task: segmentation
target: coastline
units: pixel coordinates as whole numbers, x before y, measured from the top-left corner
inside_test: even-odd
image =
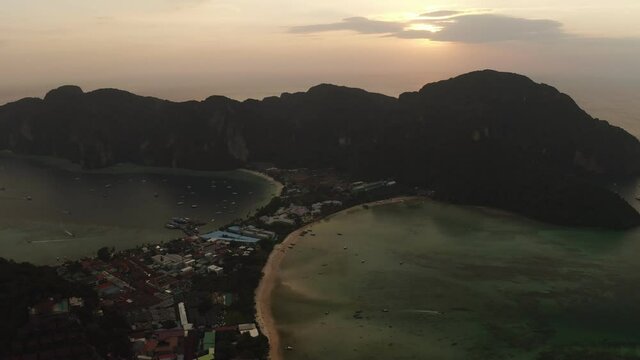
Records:
[[[237,171],[242,172],[256,176],[261,178],[271,183],[275,186],[277,190],[273,196],[274,197],[280,196],[285,185],[264,173],[257,171],[244,168],[238,168]]]
[[[269,341],[269,360],[283,360],[283,349],[272,312],[271,299],[273,291],[279,279],[278,274],[280,266],[287,253],[288,246],[299,238],[300,233],[314,226],[320,222],[366,205],[370,207],[399,203],[416,200],[424,200],[429,198],[420,196],[403,196],[361,204],[345,209],[305,225],[290,233],[281,243],[276,245],[270,255],[263,269],[263,276],[256,290],[255,300],[256,306],[256,319],[258,327],[261,333],[267,337]]]
[[[170,210],[153,213],[152,218],[157,220],[141,221],[133,217],[120,221],[121,213],[94,214],[77,216],[82,211],[73,208],[74,204],[44,206],[40,200],[47,196],[48,189],[35,182],[27,189],[21,188],[19,182],[14,182],[7,171],[7,177],[1,185],[7,187],[7,191],[0,191],[5,202],[4,207],[13,206],[13,202],[25,209],[21,216],[13,215],[0,222],[0,227],[3,232],[5,242],[12,244],[0,257],[41,266],[59,266],[67,262],[96,257],[97,250],[105,246],[117,248],[120,253],[133,250],[139,247],[171,240],[175,234],[161,226],[166,219],[181,213],[203,219],[209,219],[215,210],[217,200],[204,197],[195,201],[202,203],[213,204],[210,212],[205,204],[196,210],[166,206]],[[201,177],[239,181],[255,186],[255,192],[248,196],[246,191],[240,197],[248,202],[215,215],[216,222],[208,222],[201,227],[202,233],[218,229],[222,225],[229,225],[246,214],[253,215],[283,191],[284,185],[266,174],[245,169],[236,169],[229,171],[204,171],[184,169],[152,167],[132,164],[118,164],[104,169],[84,170],[67,160],[50,157],[15,154],[0,149],[0,164],[9,168],[17,164],[15,174],[24,174],[18,171],[35,171],[38,176],[45,173],[55,179],[66,179],[72,188],[77,187],[74,177],[89,179],[82,190],[78,190],[77,204],[92,205],[87,191],[90,187],[99,191],[105,182],[113,182],[115,189],[119,182],[126,183],[130,174],[148,179],[147,175],[167,175],[179,177],[183,182],[199,181]],[[110,196],[111,204],[120,204],[129,200],[118,195]],[[29,206],[42,208],[42,215],[34,215]],[[33,202],[24,201],[23,197],[28,191],[34,198]],[[169,204],[170,200],[161,192],[160,200]],[[229,194],[233,191],[220,188],[220,192]],[[63,228],[72,232],[74,237],[64,233]],[[112,176],[107,180],[99,176],[104,174]],[[154,208],[164,208],[164,206],[147,205]],[[173,189],[175,185],[169,185],[166,189]],[[137,215],[132,210],[128,215]]]

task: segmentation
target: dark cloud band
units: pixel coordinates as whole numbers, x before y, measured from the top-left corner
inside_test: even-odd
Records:
[[[316,33],[334,31],[351,31],[363,34],[376,34],[394,37],[412,39],[428,39],[434,41],[477,43],[505,41],[532,41],[553,40],[570,37],[562,28],[562,24],[552,20],[535,20],[492,14],[468,14],[455,11],[438,11],[420,15],[425,19],[418,19],[406,22],[399,22],[372,20],[364,17],[354,17],[345,19],[339,22],[291,27],[289,31],[293,33]],[[412,29],[411,26],[416,24],[435,25],[441,29],[436,32]],[[428,19],[429,17],[438,19]]]

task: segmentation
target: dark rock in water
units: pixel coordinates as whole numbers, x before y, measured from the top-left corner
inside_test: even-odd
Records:
[[[455,203],[496,207],[557,224],[615,228],[629,228],[640,224],[640,216],[628,203],[602,185],[607,181],[640,175],[640,142],[623,130],[588,115],[569,97],[550,86],[536,83],[521,75],[485,70],[426,85],[418,91],[405,93],[395,98],[351,88],[322,84],[303,92],[241,102],[216,95],[201,102],[193,101],[179,103],[139,96],[121,90],[105,89],[84,93],[79,87],[67,86],[50,91],[44,99],[28,98],[0,107],[0,148],[20,153],[64,157],[89,168],[98,168],[125,161],[146,165],[215,170],[236,168],[248,162],[269,162],[281,167],[334,167],[364,179],[394,178],[402,184],[431,189],[437,199]]]

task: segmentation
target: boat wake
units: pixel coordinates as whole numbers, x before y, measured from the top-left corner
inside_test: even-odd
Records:
[[[28,241],[29,243],[36,244],[47,243],[66,242],[74,241],[77,239],[51,239],[49,240],[36,240]]]
[[[425,314],[437,316],[439,316],[443,315],[443,313],[439,311],[433,310],[429,310],[414,309],[410,310],[406,310],[406,312],[412,313]]]

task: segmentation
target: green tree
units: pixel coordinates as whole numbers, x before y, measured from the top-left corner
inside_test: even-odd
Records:
[[[112,254],[112,250],[110,248],[106,247],[103,247],[99,249],[97,253],[97,257],[102,261],[107,262],[111,259]]]

